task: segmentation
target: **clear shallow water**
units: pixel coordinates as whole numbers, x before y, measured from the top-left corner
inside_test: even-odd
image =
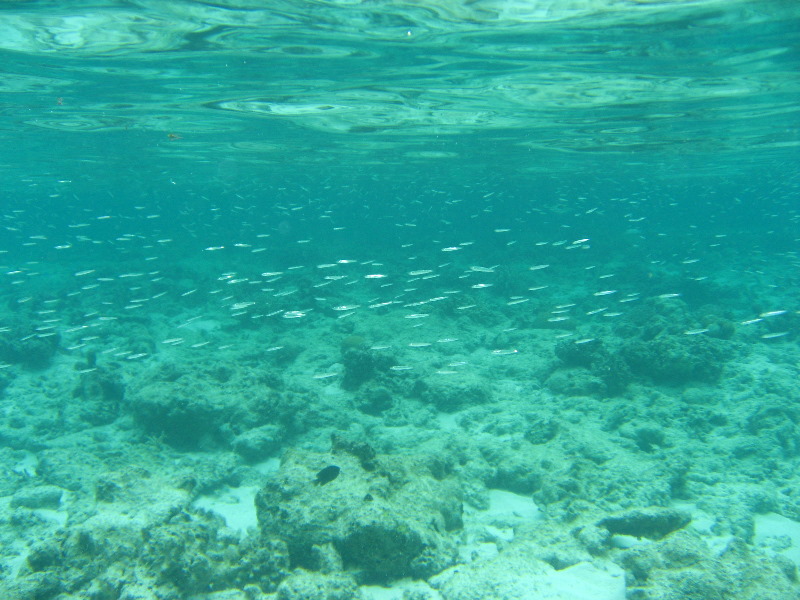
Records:
[[[269,9],[237,3],[71,3],[69,7],[44,1],[3,7],[2,38],[7,125],[35,148],[34,137],[66,154],[77,145],[84,160],[102,157],[181,165],[182,161],[235,162],[241,170],[268,164],[310,164],[352,169],[366,165],[450,169],[466,159],[483,168],[506,168],[531,174],[569,172],[614,153],[614,164],[647,163],[654,154],[671,167],[713,168],[723,154],[730,165],[765,164],[753,153],[788,159],[796,142],[797,9],[789,2],[584,2],[367,3],[278,2]],[[165,143],[167,133],[184,137],[182,145]],[[57,132],[82,133],[50,143]]]
[[[782,546],[765,522],[790,531],[800,519],[797,497],[797,285],[800,8],[793,2],[269,2],[70,2],[6,3],[0,7],[0,262],[3,461],[13,473],[0,481],[0,497],[12,499],[2,522],[4,581],[13,599],[87,593],[100,572],[114,590],[91,598],[133,598],[139,585],[170,598],[257,585],[266,595],[283,581],[282,600],[304,585],[291,568],[321,570],[304,548],[326,540],[268,520],[271,495],[264,491],[257,520],[247,490],[270,489],[262,463],[288,453],[282,476],[309,484],[297,501],[349,505],[344,490],[375,483],[351,446],[329,442],[333,430],[370,445],[387,465],[412,452],[444,459],[428,489],[473,511],[484,510],[498,493],[514,493],[549,516],[552,538],[526,530],[535,507],[518,509],[517,536],[555,570],[592,561],[625,570],[629,598],[690,597],[665,544],[706,543],[697,560],[698,577],[718,570],[716,550],[730,536],[745,543],[769,584],[730,557],[724,568],[740,573],[718,586],[748,599],[766,584],[782,599],[797,597],[796,585],[775,575],[774,549]],[[153,558],[175,552],[150,541],[130,551],[139,575],[111,575],[117,563],[94,554],[92,569],[59,536],[57,524],[108,536],[101,521],[126,509],[183,541],[197,533],[162,520],[164,506],[203,507],[227,489],[250,508],[236,522],[255,523],[291,548],[289,563],[249,578],[228,563],[249,564],[262,540],[236,546],[237,560],[211,559],[211,567],[152,568]],[[557,537],[580,526],[626,535],[609,517],[622,511],[679,506],[692,514],[692,541],[654,541],[651,551],[668,565],[645,576],[633,567],[626,540],[571,543]],[[439,568],[378,567],[337,537],[335,547],[358,585],[411,577],[429,582],[450,563],[448,543],[465,553],[480,538],[504,546],[479,518],[457,528],[448,510],[422,498],[419,514],[444,514],[449,533],[434,540]],[[421,515],[406,512],[408,488],[383,498],[369,490],[413,530]],[[342,479],[317,488],[313,475],[332,461],[344,463]],[[36,544],[57,544],[66,559],[57,565]],[[139,539],[141,522],[120,520],[112,526]],[[158,486],[120,475],[149,468]],[[448,600],[461,597],[456,588],[431,583]],[[179,482],[190,459],[197,486]],[[210,542],[186,555],[219,556]],[[563,560],[535,549],[557,546]]]

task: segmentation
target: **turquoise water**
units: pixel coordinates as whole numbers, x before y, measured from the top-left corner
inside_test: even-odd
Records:
[[[798,257],[800,4],[789,1],[665,1],[577,0],[438,2],[187,2],[77,0],[0,3],[0,597],[15,600],[396,600],[561,600],[800,599],[800,427]]]

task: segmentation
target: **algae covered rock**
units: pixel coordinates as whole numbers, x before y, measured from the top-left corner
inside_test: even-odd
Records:
[[[429,583],[437,589],[445,600],[508,599],[543,600],[568,599],[625,600],[625,579],[623,570],[613,564],[598,566],[588,562],[580,562],[559,570],[538,558],[539,548],[530,543],[513,544],[498,555],[480,559],[467,565],[458,565],[432,578]]]
[[[582,368],[559,369],[547,379],[546,384],[549,390],[556,394],[567,396],[600,396],[605,394],[606,389],[601,379],[591,373],[588,369]]]
[[[14,508],[21,507],[32,509],[38,509],[42,508],[57,509],[61,503],[64,492],[62,488],[52,485],[35,485],[21,488],[11,497],[10,506]]]
[[[718,599],[755,600],[798,599],[796,566],[780,555],[772,557],[752,549],[740,539],[733,538],[723,547],[711,547],[699,532],[689,527],[671,534],[660,541],[652,541],[619,551],[614,560],[625,568],[628,581],[628,597],[643,598],[650,600]]]
[[[379,354],[365,347],[355,347],[344,350],[341,359],[344,369],[344,374],[341,385],[343,389],[351,391],[356,390],[362,385],[388,371],[394,361],[390,356]]]
[[[33,369],[42,369],[48,366],[58,350],[60,342],[60,335],[39,336],[26,324],[22,324],[10,331],[0,334],[0,361],[15,364],[19,364],[26,368]]]
[[[434,406],[439,410],[446,412],[458,411],[468,407],[484,404],[490,400],[490,392],[483,379],[476,374],[467,373],[457,379],[450,379],[439,377],[429,377],[420,381],[418,387],[420,396],[423,401]]]
[[[194,447],[206,437],[212,437],[218,432],[218,424],[230,419],[232,411],[224,397],[198,382],[157,382],[137,391],[131,405],[137,420],[145,430],[152,434],[162,436],[170,443],[183,448]]]
[[[125,387],[120,374],[103,367],[81,373],[78,384],[73,391],[73,397],[81,400],[76,409],[80,419],[93,425],[102,425],[110,423],[118,416],[120,405],[124,397]]]
[[[691,522],[691,516],[683,511],[670,508],[653,507],[651,508],[630,510],[618,515],[609,516],[601,520],[597,525],[606,529],[612,534],[619,534],[655,540],[661,539],[669,534],[686,526]]]
[[[592,395],[609,396],[623,392],[631,380],[632,375],[627,364],[617,352],[609,350],[600,339],[591,339],[578,342],[563,341],[555,346],[555,354],[562,362],[567,371],[560,369],[548,379],[547,386],[555,392],[567,395]]]
[[[126,389],[126,401],[124,405],[133,415],[137,423],[147,434],[162,438],[171,445],[183,449],[192,449],[231,445],[248,460],[258,460],[273,451],[282,440],[285,432],[296,420],[308,417],[310,403],[302,392],[280,392],[270,387],[272,380],[270,371],[259,375],[247,369],[215,369],[210,366],[191,377],[167,362],[152,370]]]
[[[631,371],[635,374],[647,377],[657,382],[674,385],[680,385],[692,382],[714,383],[720,377],[726,358],[726,354],[730,355],[729,343],[722,340],[696,336],[674,335],[663,335],[648,341],[631,342],[623,347],[622,354]]]
[[[278,586],[277,593],[277,600],[357,600],[362,598],[354,580],[350,577],[342,574],[326,574],[308,571],[303,569],[297,569]]]
[[[367,414],[377,416],[391,408],[394,403],[394,398],[388,389],[383,386],[372,384],[367,384],[360,389],[355,401],[358,409]]]
[[[378,456],[375,468],[365,470],[362,458],[349,453],[327,454],[292,452],[284,458],[279,472],[256,496],[256,507],[262,535],[283,539],[288,545],[293,566],[319,569],[319,548],[328,544],[340,556],[345,567],[355,569],[364,581],[383,581],[404,577],[425,578],[451,565],[455,559],[455,548],[450,532],[461,527],[461,495],[459,487],[450,480],[437,481],[423,462],[410,458],[390,458]],[[321,483],[317,475],[330,466],[339,466],[338,477]]]
[[[268,424],[246,431],[236,437],[232,443],[233,449],[246,460],[253,461],[263,460],[278,449],[285,434],[280,426]]]

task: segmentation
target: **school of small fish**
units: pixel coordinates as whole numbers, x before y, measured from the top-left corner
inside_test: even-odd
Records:
[[[353,321],[352,329],[383,327],[384,337],[371,340],[370,351],[392,350],[404,361],[391,367],[391,371],[422,370],[451,376],[470,366],[467,360],[442,364],[443,348],[454,343],[481,344],[487,357],[516,357],[531,349],[522,336],[508,334],[536,328],[550,330],[553,340],[570,339],[580,345],[609,334],[608,322],[624,322],[632,307],[643,302],[683,302],[683,289],[726,277],[718,268],[729,247],[726,233],[701,233],[693,226],[682,232],[662,233],[655,226],[646,232],[646,218],[636,211],[641,199],[614,198],[607,203],[613,210],[587,204],[587,198],[577,198],[569,215],[530,206],[524,218],[509,218],[508,226],[497,226],[495,193],[478,195],[468,238],[444,215],[430,239],[420,234],[421,219],[380,224],[394,240],[374,256],[362,230],[316,200],[275,202],[269,220],[250,220],[258,209],[241,202],[227,208],[209,201],[207,215],[185,212],[179,224],[142,204],[119,211],[82,209],[77,220],[59,223],[28,207],[6,210],[0,219],[4,232],[0,249],[3,300],[8,309],[0,315],[0,335],[18,333],[20,316],[30,323],[21,340],[59,336],[62,353],[77,357],[89,349],[118,361],[141,362],[165,352],[216,352],[238,347],[241,329],[274,333],[264,352],[278,352],[288,336],[340,334],[336,321]],[[779,342],[796,334],[787,316],[800,314],[797,307],[784,304],[753,314],[740,311],[736,334],[765,342]],[[310,379],[326,380],[340,376],[335,357],[330,357],[331,369],[309,374]],[[548,219],[558,236],[540,237],[543,229],[529,226],[534,219]],[[446,203],[450,219],[463,218],[462,208],[456,200]],[[770,278],[763,264],[751,265],[753,281]],[[209,228],[204,220],[234,222],[238,227]],[[659,252],[648,246],[668,242],[671,235],[676,241],[670,249]],[[687,337],[707,334],[708,326],[686,328]],[[606,232],[610,220],[622,234],[616,240]],[[474,341],[476,323],[482,327],[484,339]],[[798,257],[791,252],[783,257],[797,266]]]

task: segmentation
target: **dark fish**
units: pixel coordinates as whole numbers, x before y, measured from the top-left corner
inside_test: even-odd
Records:
[[[316,478],[315,485],[323,485],[332,481],[337,478],[340,473],[340,467],[333,465],[329,465],[321,470],[317,473]]]

